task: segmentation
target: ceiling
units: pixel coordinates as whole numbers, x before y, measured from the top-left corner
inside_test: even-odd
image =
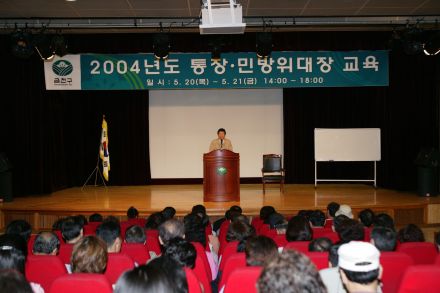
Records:
[[[200,16],[201,0],[78,0],[74,2],[69,2],[62,0],[0,0],[0,29],[7,27],[14,23],[47,23],[50,18],[53,22],[71,20],[75,19],[77,24],[80,18],[83,26],[87,29],[87,24],[101,18],[113,19],[117,23],[120,19],[153,18],[181,18],[196,19]],[[430,19],[434,24],[440,17],[440,0],[271,0],[239,0],[243,7],[243,15],[247,23],[247,19],[251,19],[274,18],[284,17],[297,18],[311,18],[315,19],[330,18],[337,18],[341,21],[347,21],[362,18],[367,26],[369,19],[381,19],[385,23],[399,20],[403,23],[405,17],[417,20]]]

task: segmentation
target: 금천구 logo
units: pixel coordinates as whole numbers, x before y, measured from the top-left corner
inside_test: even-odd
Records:
[[[66,76],[72,73],[73,69],[73,67],[72,63],[66,60],[58,60],[52,65],[52,69],[55,74],[59,76]]]

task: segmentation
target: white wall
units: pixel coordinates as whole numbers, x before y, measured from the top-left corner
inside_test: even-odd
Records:
[[[152,178],[203,178],[203,153],[208,152],[209,145],[212,139],[216,138],[217,129],[223,127],[227,132],[227,138],[231,139],[234,151],[240,153],[240,177],[261,177],[262,153],[283,153],[283,126],[282,89],[235,89],[233,90],[150,90],[149,107],[150,161]]]

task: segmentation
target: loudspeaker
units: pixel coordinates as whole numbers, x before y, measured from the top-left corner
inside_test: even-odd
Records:
[[[440,159],[440,155],[439,151],[433,148],[422,148],[419,152],[415,160],[415,164],[419,166],[429,167],[434,168],[438,167]]]

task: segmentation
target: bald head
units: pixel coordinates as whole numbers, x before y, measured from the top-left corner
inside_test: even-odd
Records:
[[[58,252],[60,244],[60,242],[58,238],[54,233],[50,232],[40,232],[37,236],[34,243],[33,248],[33,254],[38,255],[56,255]]]

